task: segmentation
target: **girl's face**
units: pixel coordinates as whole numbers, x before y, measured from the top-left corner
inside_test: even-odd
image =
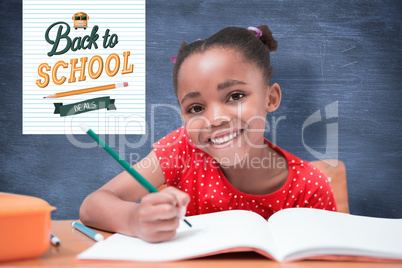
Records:
[[[191,141],[199,148],[210,155],[223,166],[232,166],[238,164],[248,153],[248,157],[257,157],[264,145],[264,139],[265,121],[270,100],[269,86],[265,83],[260,69],[250,63],[244,62],[241,55],[234,50],[221,48],[213,48],[203,53],[191,55],[183,62],[178,74],[178,87],[177,94],[181,109],[181,114],[186,126]]]

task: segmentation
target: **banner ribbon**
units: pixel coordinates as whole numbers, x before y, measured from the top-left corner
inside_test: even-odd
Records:
[[[108,110],[116,110],[115,104],[115,99],[110,99],[109,95],[108,97],[102,97],[90,99],[84,101],[71,104],[63,105],[63,103],[54,103],[55,109],[54,114],[60,114],[61,117],[66,116],[74,115],[78,114],[92,111],[106,108]]]

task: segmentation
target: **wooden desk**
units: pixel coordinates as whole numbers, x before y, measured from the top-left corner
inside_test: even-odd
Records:
[[[76,255],[93,245],[94,241],[71,227],[71,220],[64,221],[52,221],[52,233],[60,238],[61,244],[59,247],[50,246],[48,250],[41,256],[35,259],[0,263],[1,266],[52,267],[56,266],[95,267],[134,267],[138,268],[149,267],[183,268],[188,267],[210,268],[217,267],[229,267],[233,268],[238,267],[261,267],[268,268],[272,267],[279,268],[330,267],[340,267],[344,268],[351,267],[371,268],[378,267],[402,267],[402,262],[398,263],[380,263],[358,262],[318,261],[302,261],[286,263],[279,263],[268,259],[252,252],[222,254],[214,256],[196,259],[175,262],[155,263],[121,262],[106,262],[102,261],[90,262],[81,262],[73,261]],[[101,232],[107,238],[112,234],[105,232]]]

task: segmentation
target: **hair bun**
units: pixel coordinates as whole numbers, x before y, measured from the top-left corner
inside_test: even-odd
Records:
[[[262,31],[262,35],[260,38],[260,39],[268,48],[270,52],[277,50],[278,44],[277,40],[274,39],[271,31],[267,25],[261,25],[261,26],[256,27]]]

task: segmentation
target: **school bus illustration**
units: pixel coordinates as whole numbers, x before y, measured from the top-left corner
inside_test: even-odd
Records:
[[[86,13],[82,12],[78,12],[74,14],[72,18],[74,21],[74,27],[75,29],[82,28],[86,29],[88,27],[88,23],[89,17]]]

